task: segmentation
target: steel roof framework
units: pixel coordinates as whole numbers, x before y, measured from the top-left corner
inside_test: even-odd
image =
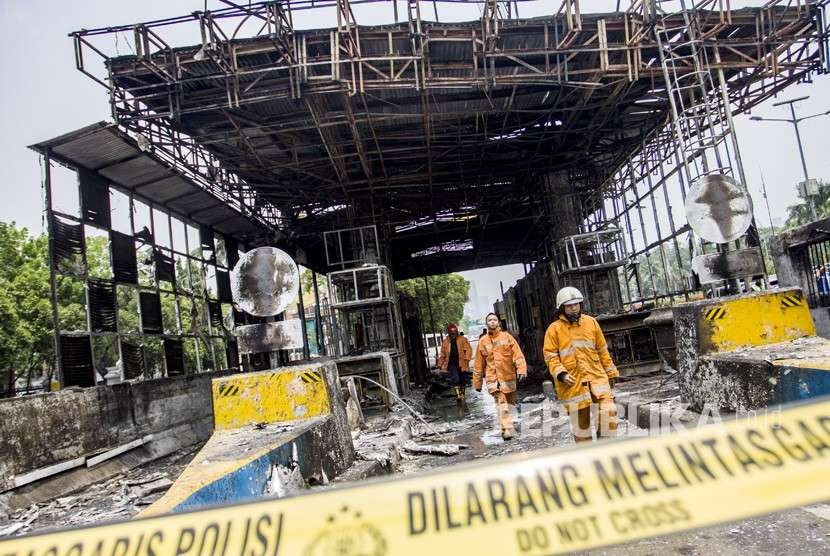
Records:
[[[319,266],[321,232],[338,226],[376,224],[389,245],[397,278],[537,259],[540,245],[555,240],[540,180],[550,173],[566,174],[588,226],[608,217],[605,202],[640,184],[658,157],[663,167],[677,147],[666,127],[669,110],[653,28],[658,3],[637,0],[624,12],[585,15],[576,0],[565,0],[550,17],[523,19],[514,18],[516,3],[481,2],[482,19],[464,24],[423,21],[418,0],[408,0],[399,23],[368,28],[357,25],[349,0],[308,2],[265,2],[194,14],[176,19],[73,33],[79,70],[95,77],[87,59],[91,49],[106,58],[107,78],[98,80],[109,89],[115,121],[220,188],[244,198],[243,209],[284,232]],[[695,2],[703,46],[716,62],[706,70],[724,73],[733,110],[744,111],[823,67],[826,60],[823,2],[770,1],[760,8],[730,10],[720,1]],[[293,11],[335,6],[338,26],[327,30],[294,31]],[[198,25],[203,44],[174,49],[161,37],[169,25]],[[133,32],[136,55],[109,58],[95,41],[125,31]],[[254,21],[259,31],[243,39],[236,34]],[[445,252],[439,247],[469,241],[468,248]],[[662,19],[682,26],[682,15],[667,14]],[[634,207],[628,203],[618,217]]]

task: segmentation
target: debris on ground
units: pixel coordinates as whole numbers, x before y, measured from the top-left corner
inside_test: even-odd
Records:
[[[175,453],[131,470],[127,473],[90,486],[76,493],[33,505],[28,508],[10,512],[9,522],[0,524],[0,537],[37,533],[59,528],[76,527],[130,518],[163,496],[197,452],[197,448],[193,447]]]
[[[294,465],[290,468],[282,465],[272,465],[270,475],[264,491],[264,494],[280,498],[305,490],[307,486],[298,465]]]
[[[130,489],[130,496],[139,499],[144,499],[149,495],[164,492],[172,486],[173,481],[165,477],[161,477],[151,481],[138,485]]]
[[[403,448],[406,452],[414,454],[427,454],[449,456],[458,455],[463,445],[455,444],[442,444],[432,445],[418,444],[413,441],[404,442]]]

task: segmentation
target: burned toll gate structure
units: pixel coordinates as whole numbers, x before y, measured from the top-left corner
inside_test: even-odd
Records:
[[[164,357],[176,355],[176,334],[203,346],[202,352],[228,353],[214,368],[239,364],[231,333],[221,324],[221,310],[233,312],[221,286],[237,252],[260,245],[275,245],[320,274],[343,270],[326,243],[325,232],[372,229],[378,242],[370,257],[360,248],[364,232],[340,233],[339,261],[379,264],[396,280],[512,263],[525,263],[534,286],[516,303],[513,319],[526,342],[541,345],[540,334],[551,319],[552,292],[562,284],[580,285],[595,302],[592,312],[615,314],[650,300],[685,301],[707,287],[714,292],[738,278],[764,278],[765,269],[752,267],[737,277],[727,265],[707,280],[692,279],[695,256],[758,251],[754,225],[725,241],[705,241],[690,226],[682,208],[688,191],[703,180],[721,179],[744,189],[746,182],[731,117],[826,69],[825,1],[774,0],[734,9],[716,0],[633,0],[608,13],[587,13],[588,2],[551,0],[546,16],[522,18],[525,2],[296,0],[238,4],[164,20],[72,33],[78,69],[108,89],[114,124],[95,126],[33,146],[47,158],[75,169],[80,177],[82,209],[75,221],[49,208],[53,273],[60,278],[66,258],[86,257],[81,227],[97,226],[109,233],[114,273],[100,282],[84,270],[89,333],[100,327],[100,313],[125,282],[135,290],[141,310],[141,331],[164,344]],[[141,227],[111,232],[104,205],[105,189],[152,208],[168,226],[160,233],[150,225],[148,243]],[[144,282],[123,275],[117,245],[131,242],[155,262],[155,280]],[[185,292],[160,288],[171,257],[192,260],[206,277]],[[157,300],[165,294],[190,298],[177,330],[168,330]],[[467,22],[439,22],[442,7],[475,4],[481,17]],[[61,334],[64,376],[86,347],[67,331]],[[178,225],[197,231],[183,252],[161,242]],[[390,23],[363,27],[354,15],[370,7]],[[208,330],[183,333],[182,318],[188,311]],[[337,26],[302,30],[311,13]],[[107,332],[121,337],[121,320],[107,317]],[[111,51],[119,36],[132,50],[128,56]],[[192,46],[174,45],[172,37],[193,36]]]

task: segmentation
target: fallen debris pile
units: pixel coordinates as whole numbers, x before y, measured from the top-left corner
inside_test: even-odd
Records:
[[[403,444],[403,448],[407,453],[423,455],[422,454],[451,456],[458,455],[463,448],[467,448],[467,445],[457,444],[443,444],[431,445],[419,444],[410,440]]]
[[[89,487],[74,495],[60,497],[47,502],[34,504],[27,508],[11,512],[6,523],[0,523],[0,537],[15,536],[59,528],[76,527],[129,518],[157,500],[172,486],[173,482],[195,454],[195,450],[185,450],[135,469],[129,473]]]

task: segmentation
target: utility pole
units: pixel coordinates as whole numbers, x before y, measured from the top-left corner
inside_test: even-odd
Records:
[[[801,118],[797,117],[794,105],[797,102],[808,99],[809,95],[793,99],[779,102],[772,104],[776,107],[786,105],[790,108],[791,118],[766,118],[758,116],[752,116],[749,120],[758,121],[773,121],[786,122],[792,124],[794,128],[803,172],[804,180],[803,184],[804,192],[804,196],[810,211],[811,216],[813,220],[817,219],[817,215],[812,196],[807,191],[809,177],[799,127],[799,123],[805,120],[820,116],[824,116],[830,114],[830,110]]]
[[[435,324],[431,301],[430,297],[430,293],[428,281],[427,276],[424,276],[423,279],[425,287],[426,294],[429,313],[430,317],[431,331],[434,340],[435,337]],[[435,344],[436,362],[438,355],[438,343],[436,340]]]
[[[768,213],[768,217],[771,231],[773,236],[775,236],[774,226],[769,203],[768,198],[763,172],[759,168],[760,176],[761,177],[762,191]]]

